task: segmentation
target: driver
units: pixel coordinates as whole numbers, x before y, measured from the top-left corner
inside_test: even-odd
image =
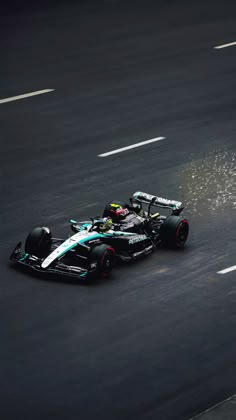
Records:
[[[134,207],[131,205],[117,201],[112,201],[106,205],[103,215],[111,218],[113,224],[112,229],[116,231],[138,232],[143,233],[143,226],[142,226],[144,219],[140,212],[143,212],[142,208],[138,207]],[[139,204],[141,203],[137,203],[137,205]]]
[[[111,218],[109,217],[104,217],[96,221],[97,231],[100,233],[105,233],[109,231],[112,227],[112,225],[113,223]]]

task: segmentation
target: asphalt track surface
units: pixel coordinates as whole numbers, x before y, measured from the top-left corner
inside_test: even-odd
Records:
[[[47,88],[56,89],[52,93],[0,105],[1,148],[0,307],[1,330],[0,367],[1,418],[5,420],[20,419],[141,419],[176,420],[187,419],[236,393],[236,271],[221,276],[218,271],[236,264],[235,248],[236,194],[235,186],[236,120],[236,47],[214,50],[214,46],[236,41],[236,16],[234,3],[205,0],[197,2],[151,1],[135,1],[60,2],[55,5],[2,10],[1,33],[0,99]],[[24,239],[30,229],[38,225],[48,225],[56,236],[70,234],[68,221],[71,217],[81,219],[100,214],[106,201],[112,198],[125,200],[137,189],[183,201],[186,205],[185,214],[191,223],[191,233],[185,250],[181,252],[162,250],[135,264],[116,268],[111,280],[102,280],[91,286],[39,279],[8,267],[8,257],[17,240]],[[165,140],[104,158],[98,154],[163,135]]]

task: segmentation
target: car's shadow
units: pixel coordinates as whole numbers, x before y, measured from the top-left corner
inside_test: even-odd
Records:
[[[98,277],[94,279],[89,279],[75,278],[68,276],[64,274],[50,273],[43,273],[32,269],[26,266],[22,266],[15,264],[9,263],[9,268],[18,272],[24,273],[24,275],[30,278],[39,280],[43,282],[49,282],[61,284],[67,284],[73,286],[96,287],[109,281],[110,282],[115,280],[115,273],[112,272],[109,276],[105,277]]]
[[[48,282],[52,282],[60,284],[67,284],[73,286],[96,287],[110,283],[117,282],[117,280],[126,277],[130,275],[130,269],[132,272],[132,267],[142,264],[146,260],[150,258],[155,258],[156,253],[155,251],[152,255],[139,257],[137,260],[133,260],[128,262],[119,261],[116,263],[112,272],[109,276],[105,277],[98,277],[94,279],[85,279],[77,277],[74,278],[65,274],[51,273],[36,271],[32,270],[30,267],[18,265],[11,262],[9,263],[9,267],[14,270],[19,271],[23,273],[28,277],[37,279],[43,281]],[[160,247],[158,251],[162,255],[168,256],[172,255],[172,258],[187,252],[187,253],[191,252],[191,246],[186,249],[167,249]]]

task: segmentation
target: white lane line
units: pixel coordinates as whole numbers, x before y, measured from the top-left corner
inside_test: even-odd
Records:
[[[214,49],[221,49],[233,46],[236,46],[236,42],[232,42],[230,43],[217,46],[214,47]]]
[[[36,91],[24,94],[18,95],[19,96],[10,97],[2,99],[0,99],[0,104],[18,100],[23,99],[30,97],[47,93],[54,91],[56,89],[44,89],[42,90]]]
[[[234,395],[233,395],[218,403],[207,409],[193,417],[192,417],[188,420],[196,420],[200,418],[204,415],[210,413],[214,410],[219,408],[220,406],[225,405],[231,401],[231,400],[235,399],[236,395],[235,393]],[[206,415],[205,417],[205,420],[207,419]],[[226,412],[224,409],[223,411],[226,413]],[[221,417],[222,419],[224,418],[222,417]],[[222,414],[224,415],[223,412]],[[213,418],[212,416],[211,418]],[[218,413],[219,415],[219,412]]]
[[[135,148],[148,144],[159,141],[165,139],[165,137],[158,137],[156,138],[155,138],[141,142],[128,146],[121,148],[108,152],[101,154],[97,155],[100,157],[104,157],[112,155],[118,153]]]
[[[230,267],[217,272],[217,273],[221,274],[225,274],[232,271],[236,270],[236,265]]]

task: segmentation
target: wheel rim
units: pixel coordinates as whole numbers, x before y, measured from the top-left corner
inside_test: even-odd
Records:
[[[101,261],[101,275],[105,277],[109,275],[112,269],[113,265],[113,261],[115,254],[113,247],[105,252]]]
[[[179,225],[176,232],[176,243],[179,248],[183,247],[187,239],[189,231],[189,224],[187,220],[183,220]]]

